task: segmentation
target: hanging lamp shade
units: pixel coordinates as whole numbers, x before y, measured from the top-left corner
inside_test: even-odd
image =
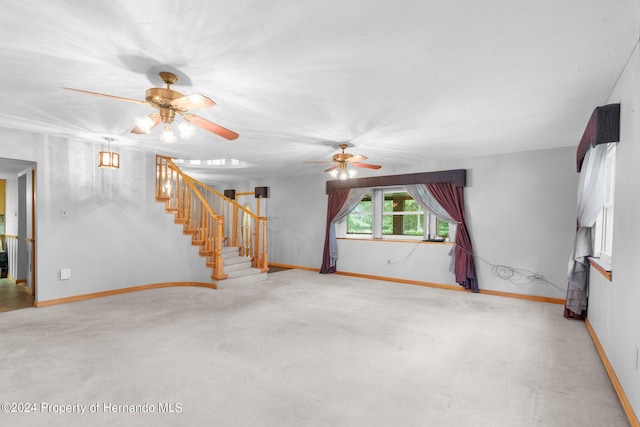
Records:
[[[120,165],[119,158],[119,154],[115,152],[112,152],[110,147],[111,139],[106,137],[108,144],[108,151],[100,151],[98,157],[98,166],[101,168],[114,169],[118,169]]]
[[[116,169],[119,168],[119,154],[115,152],[105,151],[100,151],[98,161],[98,166],[102,168]]]

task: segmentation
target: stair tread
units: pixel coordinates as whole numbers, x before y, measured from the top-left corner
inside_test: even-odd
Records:
[[[234,267],[234,269],[240,268],[245,263],[248,269],[252,264],[250,258],[235,257],[230,259],[223,258],[223,264],[226,270],[227,267]],[[215,267],[215,263],[213,260],[209,260],[206,264],[208,268],[209,267]]]
[[[262,271],[261,270],[256,268],[251,267],[249,268],[227,271],[225,269],[224,273],[228,275],[228,278],[232,278],[248,276],[255,275],[262,273]]]
[[[231,265],[245,263],[249,262],[248,263],[252,262],[250,257],[245,257],[235,256],[237,257],[225,258],[224,259],[224,264],[227,265]]]
[[[258,269],[256,269],[259,273],[255,274],[251,274],[242,276],[233,276],[229,275],[226,279],[220,280],[212,280],[218,289],[230,288],[244,285],[248,285],[265,281],[268,279],[268,275],[266,272],[262,272]]]

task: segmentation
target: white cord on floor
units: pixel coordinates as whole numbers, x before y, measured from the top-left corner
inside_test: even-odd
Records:
[[[560,287],[548,280],[542,275],[529,270],[502,265],[494,264],[482,258],[454,243],[459,249],[469,254],[492,267],[491,271],[493,275],[514,285],[519,286],[528,285],[535,282],[543,282],[561,291],[567,290]],[[419,242],[414,247],[403,259],[396,261],[387,260],[388,265],[398,265],[407,261],[415,252],[421,242]]]

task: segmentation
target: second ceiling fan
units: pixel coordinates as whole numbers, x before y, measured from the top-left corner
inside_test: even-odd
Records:
[[[381,165],[362,163],[362,160],[367,160],[366,156],[347,153],[345,151],[349,144],[343,143],[338,145],[342,152],[334,154],[331,161],[318,161],[304,162],[307,163],[335,163],[335,165],[325,170],[324,172],[329,172],[333,178],[337,177],[341,179],[353,178],[356,174],[354,169],[349,167],[354,167],[370,169],[380,169]]]
[[[189,111],[195,109],[214,106],[216,104],[209,98],[200,94],[185,95],[172,89],[171,85],[176,83],[178,78],[175,74],[168,72],[159,72],[160,77],[167,86],[163,88],[150,88],[145,91],[145,101],[73,88],[62,88],[67,90],[140,104],[149,105],[159,110],[142,119],[136,119],[136,125],[130,132],[136,134],[147,134],[162,122],[165,126],[161,140],[173,143],[176,139],[171,128],[171,124],[178,113],[185,121],[229,140],[237,139],[239,134],[201,117],[191,113]],[[195,133],[195,129],[185,123],[180,123],[179,126],[182,137],[186,139]]]

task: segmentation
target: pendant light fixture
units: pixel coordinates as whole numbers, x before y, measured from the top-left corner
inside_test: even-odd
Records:
[[[110,138],[105,138],[108,144],[108,151],[100,151],[98,158],[98,166],[101,168],[114,169],[118,169],[120,164],[119,161],[119,154],[111,151],[111,146],[110,146],[112,139]]]

